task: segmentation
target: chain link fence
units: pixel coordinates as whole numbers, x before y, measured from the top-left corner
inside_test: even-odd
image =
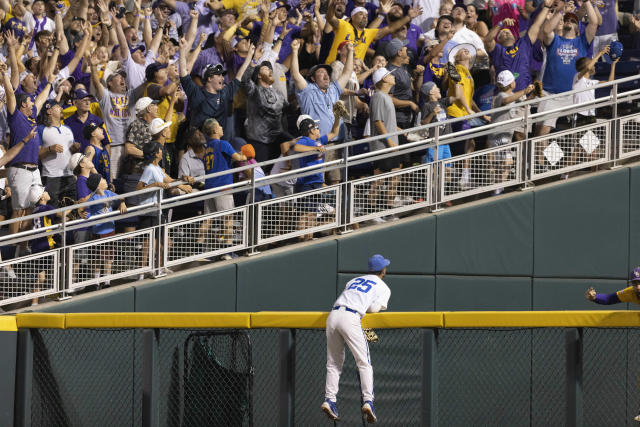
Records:
[[[222,330],[156,329],[153,361],[149,363],[144,331],[139,329],[77,329],[59,330],[33,329],[28,334],[33,346],[29,409],[31,426],[144,425],[146,411],[143,397],[148,393],[153,396],[151,406],[158,426],[314,426],[327,424],[326,416],[319,408],[324,399],[326,340],[323,329],[295,329],[290,336],[295,356],[289,366],[281,346],[281,329]],[[569,402],[568,390],[577,386],[580,416],[584,426],[631,426],[640,404],[638,389],[640,328],[581,328],[579,358],[575,366],[568,366],[567,333],[576,329],[552,328],[510,328],[438,329],[432,356],[435,361],[431,369],[425,362],[424,332],[418,328],[376,330],[381,340],[370,346],[374,377],[376,410],[381,426],[424,426],[427,410],[432,411],[440,426],[482,425],[493,426],[566,426],[575,410]],[[357,369],[349,350],[346,355],[340,383],[338,402],[342,425],[362,426],[360,387]],[[144,378],[149,366],[153,367],[151,387]],[[567,366],[578,373],[573,384]],[[288,374],[283,369],[293,373],[291,386],[284,378]],[[290,399],[289,415],[283,415],[282,409],[287,407],[286,399]],[[429,387],[436,392],[431,397],[424,391]],[[433,382],[425,386],[425,378],[431,378]]]

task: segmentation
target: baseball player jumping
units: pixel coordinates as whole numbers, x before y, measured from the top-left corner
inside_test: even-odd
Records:
[[[375,413],[373,401],[373,371],[370,360],[368,344],[361,325],[361,318],[368,312],[377,312],[381,310],[386,310],[391,293],[389,288],[382,279],[386,273],[386,269],[390,262],[381,255],[377,254],[368,259],[368,270],[370,274],[354,278],[346,284],[345,289],[335,302],[326,322],[327,350],[325,400],[321,408],[331,420],[339,420],[336,398],[338,392],[339,380],[345,357],[345,341],[354,357],[359,370],[363,403],[362,412],[370,423],[375,423],[377,419]]]

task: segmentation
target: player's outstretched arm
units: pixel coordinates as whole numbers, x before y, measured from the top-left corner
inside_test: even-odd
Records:
[[[590,287],[585,294],[586,299],[602,305],[609,305],[616,304],[621,302],[619,298],[617,293],[607,294],[598,294],[593,287]]]

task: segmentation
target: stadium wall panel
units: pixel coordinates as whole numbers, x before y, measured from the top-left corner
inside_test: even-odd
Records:
[[[171,276],[166,279],[143,284],[135,285],[135,311],[140,312],[231,312],[236,311],[236,294],[237,268],[235,264],[231,264],[212,269],[201,270],[194,273],[183,273]]]
[[[279,251],[273,254],[258,255],[238,263],[237,282],[237,311],[284,310],[326,310],[336,299],[337,243],[334,239],[307,246]]]
[[[533,271],[533,216],[534,196],[533,192],[523,192],[488,202],[443,212],[437,215],[437,274],[505,276],[530,276]]]
[[[58,313],[74,313],[93,312],[97,313],[112,312],[131,312],[135,311],[135,288],[130,285],[124,285],[99,293],[83,295],[64,302],[59,304],[48,305],[44,307],[39,307],[32,311]]]
[[[458,276],[436,275],[436,311],[471,310],[479,311],[494,310],[531,310],[531,278],[527,277],[467,276]]]
[[[626,254],[629,246],[629,168],[623,168],[534,190],[535,194],[534,221],[534,277],[585,278],[627,278],[629,267]]]
[[[588,280],[580,279],[562,279],[554,278],[550,279],[540,278],[533,278],[533,305],[532,310],[624,310],[630,308],[629,304],[625,303],[614,305],[598,305],[588,301],[582,297],[589,285]],[[622,280],[616,280],[594,279],[592,285],[601,293],[612,293],[626,286],[626,281]]]
[[[366,259],[374,253],[381,253],[393,261],[388,270],[392,274],[434,274],[436,266],[436,216],[427,216],[391,225],[382,229],[348,234],[338,239],[338,272],[360,272],[366,269]]]

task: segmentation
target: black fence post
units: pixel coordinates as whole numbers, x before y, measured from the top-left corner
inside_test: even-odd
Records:
[[[423,354],[422,363],[422,383],[421,416],[421,426],[436,427],[438,423],[437,416],[437,396],[438,392],[437,385],[437,330],[431,329],[422,329]]]
[[[566,364],[566,425],[569,427],[581,427],[583,423],[582,386],[582,363],[583,359],[582,350],[582,329],[568,328],[565,332]]]
[[[23,329],[18,331],[18,340],[17,344],[18,350],[17,354],[15,392],[15,421],[14,425],[17,427],[26,427],[31,426],[31,408],[32,392],[33,370],[33,343],[30,329]]]
[[[281,329],[279,332],[279,349],[280,375],[280,389],[279,426],[286,427],[294,427],[295,382],[295,329]]]
[[[158,377],[157,367],[158,363],[158,339],[159,329],[143,329],[143,362],[142,385],[143,396],[142,419],[142,425],[145,427],[155,427],[159,425],[158,401],[157,393],[154,389],[154,384]]]
[[[16,369],[17,345],[17,331],[0,331],[0,348],[2,348],[2,352],[0,352],[0,383],[7,386],[0,388],[0,425],[10,426],[14,424],[15,404],[16,401],[15,388],[10,386],[16,384]]]

